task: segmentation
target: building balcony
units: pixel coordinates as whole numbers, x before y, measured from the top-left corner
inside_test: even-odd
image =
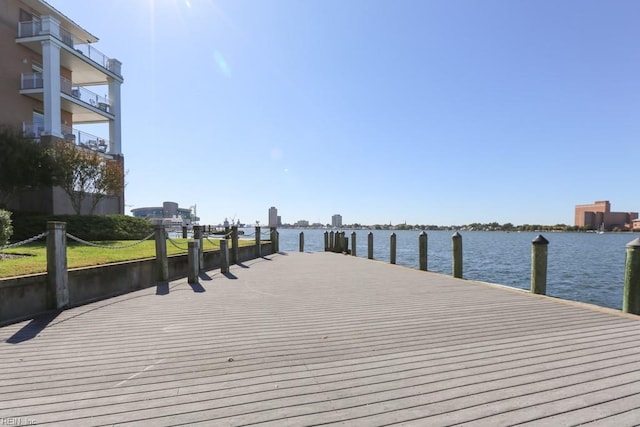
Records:
[[[71,127],[66,125],[61,126],[64,138],[67,142],[72,142],[81,147],[102,153],[108,153],[110,142],[107,140],[77,129]],[[41,123],[23,122],[23,133],[24,137],[39,140],[43,135],[44,129],[44,125]]]
[[[74,73],[74,79],[80,84],[105,84],[109,77],[122,81],[121,70],[121,64],[117,59],[111,58],[101,52],[90,43],[80,39],[72,33],[59,25],[55,20],[48,20],[46,16],[41,20],[37,21],[19,22],[16,42],[25,46],[42,55],[42,41],[51,40],[60,46],[61,58],[60,56],[61,66],[70,70]]]
[[[114,118],[111,109],[111,103],[107,97],[98,95],[85,87],[76,84],[68,79],[61,77],[60,82],[61,108],[72,113],[73,117],[74,123],[100,123]],[[44,81],[42,73],[23,73],[21,76],[21,82],[20,93],[43,102],[44,90]]]

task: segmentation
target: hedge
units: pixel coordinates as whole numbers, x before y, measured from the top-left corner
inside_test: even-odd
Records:
[[[67,223],[67,232],[79,238],[90,241],[131,240],[139,240],[144,238],[154,231],[154,226],[145,219],[122,215],[102,215],[98,216],[82,215],[44,215],[14,214],[13,219],[13,234],[12,241],[22,241],[46,231],[47,221],[59,221]]]

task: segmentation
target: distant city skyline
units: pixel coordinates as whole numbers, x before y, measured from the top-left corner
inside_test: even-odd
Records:
[[[428,1],[326,0],[107,1],[48,0],[50,4],[100,37],[100,50],[114,53],[122,63],[122,144],[128,172],[125,202],[129,207],[154,206],[161,200],[173,200],[186,207],[197,204],[202,223],[218,223],[226,217],[264,221],[265,207],[278,206],[283,222],[292,223],[301,219],[324,223],[339,211],[348,223],[379,224],[466,224],[470,223],[573,224],[574,205],[593,200],[611,200],[620,212],[640,211],[640,198],[630,188],[636,176],[640,107],[640,57],[638,53],[640,2],[632,0],[603,1],[553,0]],[[109,137],[90,125],[84,130],[101,138]],[[208,196],[212,171],[215,192]]]

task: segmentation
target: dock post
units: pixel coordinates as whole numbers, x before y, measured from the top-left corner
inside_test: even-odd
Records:
[[[66,223],[57,221],[47,221],[47,228],[48,233],[46,238],[47,258],[47,295],[49,308],[56,309],[67,307],[69,303],[68,276],[67,264],[66,235]]]
[[[625,277],[623,299],[623,312],[635,314],[640,314],[640,238],[637,238],[626,245]]]
[[[166,235],[165,230],[163,225],[155,225],[155,240],[156,262],[156,268],[157,272],[156,277],[158,281],[163,282],[168,281],[168,262],[166,242]]]
[[[340,239],[340,252],[346,252],[347,250],[348,244],[348,240],[345,235],[345,233],[343,230],[340,234],[341,238]]]
[[[230,263],[229,262],[229,254],[228,241],[225,239],[220,239],[220,254],[221,274],[225,274],[229,272]]]
[[[462,241],[462,237],[459,232],[455,232],[452,236],[452,248],[453,252],[452,273],[454,278],[463,278],[463,258]]]
[[[299,252],[304,252],[304,232],[300,232],[299,235]]]
[[[392,264],[396,264],[396,235],[395,233],[391,233],[390,238],[390,263]]]
[[[239,262],[239,237],[237,224],[231,227],[231,245],[232,245],[230,261],[233,265]]]
[[[280,252],[279,249],[279,233],[276,229],[275,236],[275,242],[276,252]]]
[[[277,231],[276,227],[271,227],[270,230],[271,250],[272,254],[277,252]]]
[[[194,240],[198,241],[198,265],[200,269],[204,268],[203,242],[203,237],[205,226],[193,226],[194,234]]]
[[[531,284],[530,292],[535,294],[546,295],[547,268],[548,240],[541,235],[538,235],[532,242],[532,261]]]
[[[374,233],[370,232],[368,234],[368,259],[373,259],[373,234]]]
[[[352,256],[356,256],[356,233],[354,230],[351,234],[351,254]]]
[[[334,251],[335,247],[335,235],[333,229],[329,234],[329,249],[330,251]]]
[[[323,234],[324,236],[324,250],[325,252],[329,250],[329,234],[326,230]]]
[[[262,257],[261,244],[261,229],[258,225],[255,228],[255,250],[256,250],[255,254],[256,258],[258,258]]]
[[[198,283],[199,279],[199,252],[198,250],[199,242],[196,240],[188,242],[188,283]]]
[[[186,226],[182,226],[182,238],[184,239],[188,238],[187,228]]]
[[[428,238],[426,231],[422,231],[419,236],[419,269],[427,272],[427,260]]]

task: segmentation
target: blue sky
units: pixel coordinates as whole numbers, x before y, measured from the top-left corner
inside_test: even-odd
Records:
[[[329,224],[332,213],[342,213],[344,223],[464,224],[474,222],[573,224],[573,205],[610,199],[614,211],[640,211],[637,188],[640,124],[640,2],[629,0],[517,0],[366,1],[354,0],[115,0],[105,1],[49,0],[51,4],[101,39],[97,48],[123,62],[123,148],[127,170],[126,203],[133,207],[154,206],[172,200],[184,207],[195,205],[203,223],[215,224],[232,217],[248,223],[267,222],[267,208],[276,205],[284,223],[302,219]]]

